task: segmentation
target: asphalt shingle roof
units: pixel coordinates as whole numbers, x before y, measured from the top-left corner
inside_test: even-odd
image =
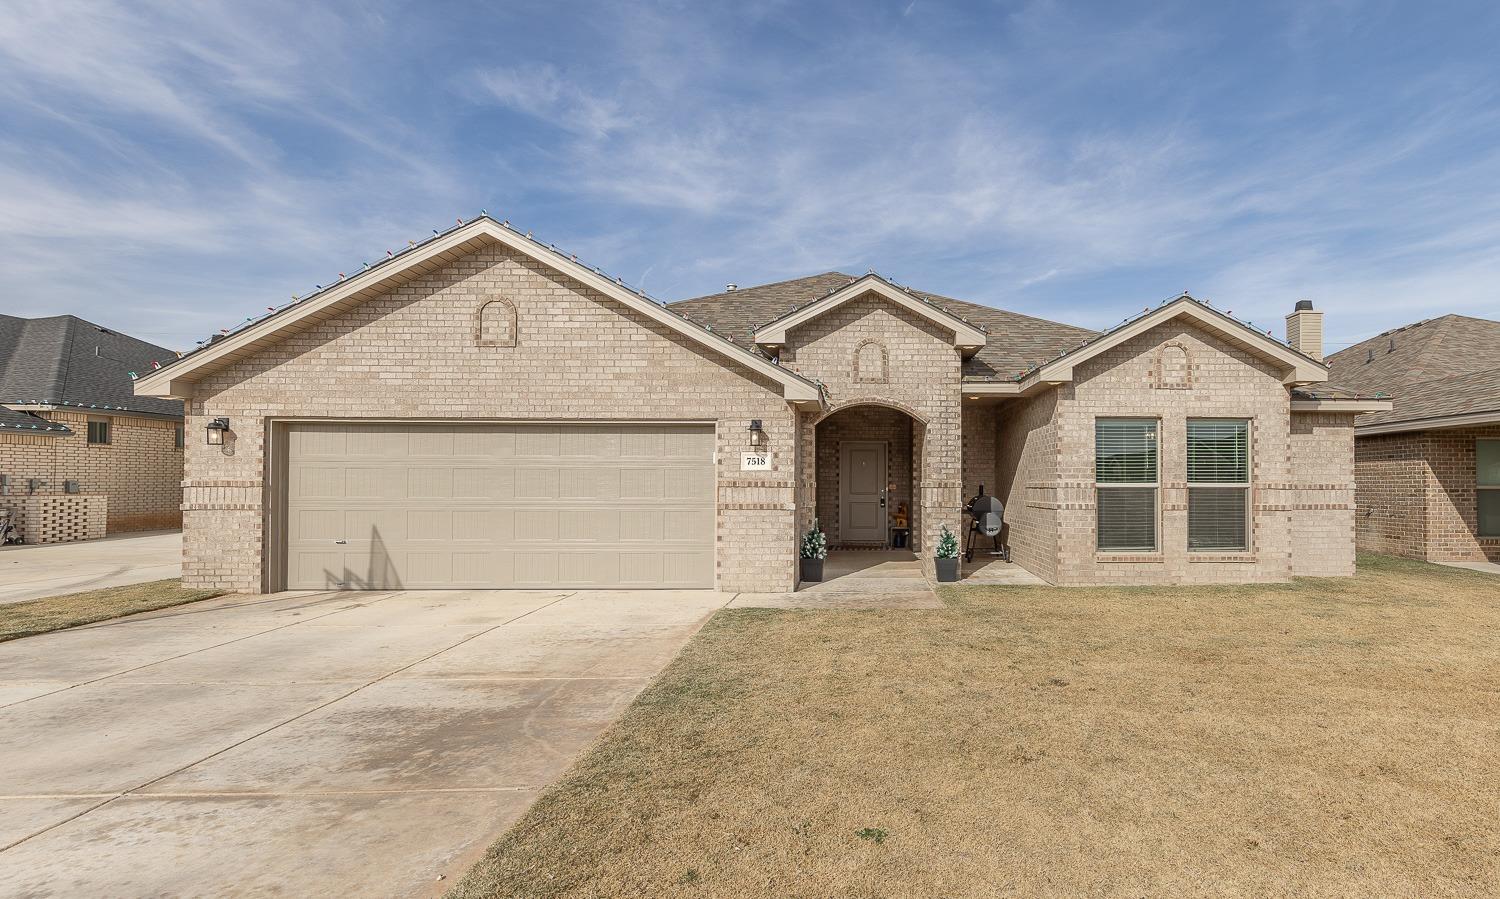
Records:
[[[155,360],[164,364],[177,358],[174,351],[107,329],[71,315],[29,319],[0,314],[0,404],[40,404],[125,410],[165,416],[182,417],[181,401],[135,396],[129,372],[149,373]]]
[[[28,412],[18,411],[0,407],[0,433],[24,432],[56,436],[65,436],[74,432],[64,424],[49,421],[39,416]]]
[[[1075,348],[1098,332],[912,289],[913,296],[927,300],[951,314],[987,330],[987,344],[964,363],[964,379],[981,381],[1010,380],[1027,368]],[[752,350],[754,330],[853,281],[855,277],[836,271],[674,302],[668,308],[702,324]]]
[[[1500,412],[1500,321],[1457,315],[1447,315],[1394,329],[1329,356],[1331,381],[1359,391],[1388,393],[1393,402],[1393,411],[1360,417],[1359,425],[1386,424],[1481,412]]]

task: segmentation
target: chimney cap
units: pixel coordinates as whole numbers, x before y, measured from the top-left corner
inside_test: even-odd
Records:
[[[1311,300],[1307,299],[1296,301],[1295,307],[1295,311],[1313,311],[1313,304]]]

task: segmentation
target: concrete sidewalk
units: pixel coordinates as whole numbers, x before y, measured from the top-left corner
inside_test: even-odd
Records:
[[[229,596],[0,645],[0,896],[243,896],[427,896],[451,884],[625,708],[728,596],[706,591],[600,592],[436,591]]]
[[[181,577],[182,532],[174,530],[133,533],[96,540],[54,544],[0,547],[0,604],[109,587]]]

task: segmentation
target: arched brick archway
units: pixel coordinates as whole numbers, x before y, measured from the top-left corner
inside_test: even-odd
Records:
[[[805,417],[801,435],[803,448],[801,510],[804,530],[816,519],[827,534],[831,546],[868,547],[890,545],[899,507],[905,507],[910,549],[917,550],[921,532],[920,476],[928,419],[906,404],[883,397],[852,397],[819,414]],[[853,468],[875,457],[876,450],[886,466],[882,483],[884,504],[877,512],[868,505],[868,495],[850,497]],[[871,523],[872,514],[879,518],[879,525]]]

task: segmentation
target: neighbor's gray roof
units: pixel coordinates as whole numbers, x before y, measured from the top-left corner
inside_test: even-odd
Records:
[[[969,380],[1011,380],[1024,369],[1053,358],[1096,335],[1095,331],[928,293],[912,290],[912,295],[986,330],[988,343],[964,363],[963,376]],[[807,305],[858,279],[839,272],[826,273],[674,302],[667,308],[701,323],[744,346],[754,349],[753,334],[758,327],[790,313],[796,307]]]
[[[70,315],[31,319],[0,314],[0,405],[42,404],[182,417],[182,404],[178,401],[135,396],[130,372],[142,373],[152,370],[152,363],[177,359],[174,351],[128,336]]]
[[[1426,419],[1484,412],[1500,412],[1500,321],[1457,315],[1447,315],[1390,330],[1328,357],[1332,380],[1355,389],[1390,394],[1394,407],[1392,411],[1360,417],[1360,426],[1420,421]]]
[[[18,411],[0,407],[0,433],[11,433],[20,432],[54,436],[65,436],[74,432],[64,424],[49,421],[39,416],[28,412]]]

